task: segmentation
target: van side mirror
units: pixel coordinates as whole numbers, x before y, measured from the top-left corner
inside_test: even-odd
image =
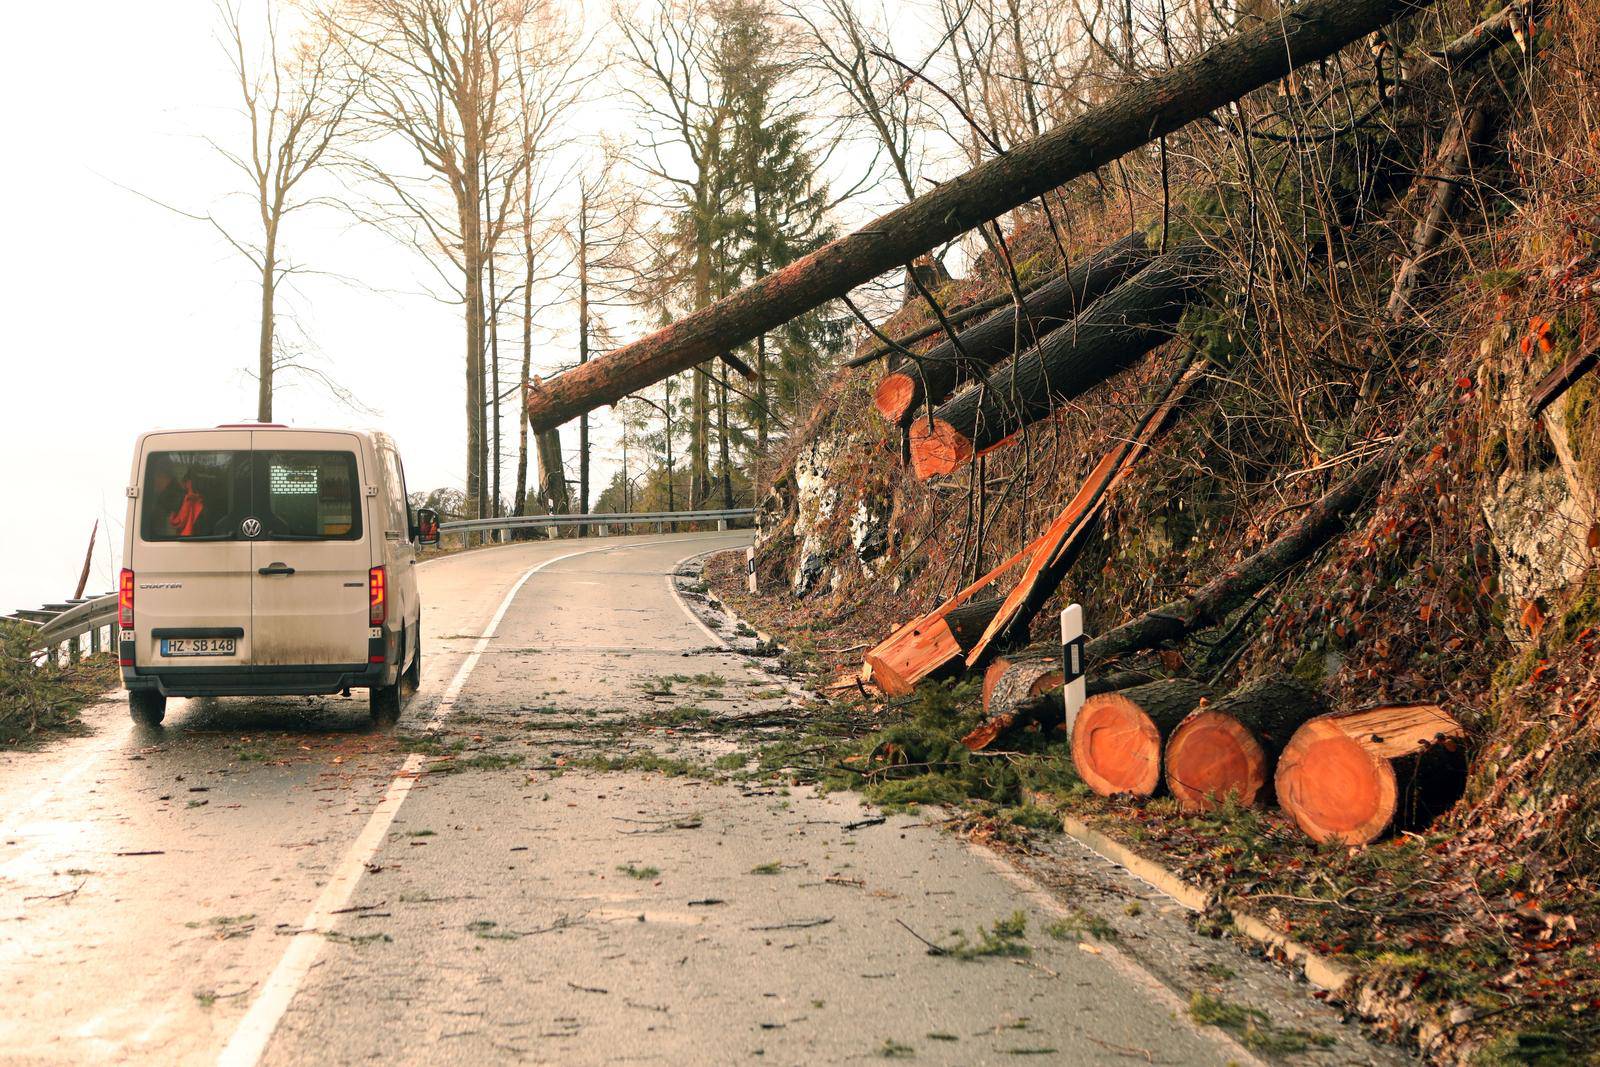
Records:
[[[415,538],[420,546],[436,546],[440,544],[440,526],[438,513],[434,509],[428,508],[419,508],[416,512],[416,524]]]

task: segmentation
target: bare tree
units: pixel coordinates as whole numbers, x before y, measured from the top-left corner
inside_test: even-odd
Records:
[[[280,284],[298,269],[286,261],[280,242],[283,224],[291,214],[317,200],[301,194],[306,177],[330,159],[329,153],[340,133],[361,79],[340,62],[336,43],[323,25],[312,25],[288,42],[280,41],[281,21],[276,2],[268,0],[261,28],[261,40],[253,43],[243,24],[238,2],[218,0],[219,38],[233,71],[250,138],[242,151],[213,140],[212,148],[247,177],[260,228],[247,238],[209,217],[231,246],[250,262],[260,275],[260,318],[256,376],[258,380],[257,418],[264,422],[272,420],[275,373],[290,366],[302,367],[295,354],[282,352],[278,343],[277,298]]]
[[[469,509],[487,515],[489,486],[485,423],[487,306],[485,296],[486,268],[512,216],[511,202],[530,160],[521,152],[516,70],[539,57],[538,43],[561,16],[547,0],[345,0],[332,21],[339,27],[348,56],[367,73],[358,111],[368,130],[379,138],[397,140],[421,164],[421,173],[410,173],[371,152],[363,161],[364,174],[383,191],[390,209],[373,217],[425,253],[453,298],[464,306],[466,489]]]

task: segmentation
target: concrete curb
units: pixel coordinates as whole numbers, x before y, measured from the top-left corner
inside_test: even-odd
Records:
[[[1254,916],[1220,904],[1216,897],[1155,862],[1140,855],[1073,816],[1062,814],[1063,831],[1085,848],[1116,864],[1192,911],[1220,910],[1227,915],[1235,929],[1244,936],[1266,947],[1269,955],[1285,959],[1295,966],[1313,986],[1333,994],[1340,994],[1353,985],[1356,972],[1288,938]]]

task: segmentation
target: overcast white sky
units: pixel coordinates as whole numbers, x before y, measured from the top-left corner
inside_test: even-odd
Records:
[[[258,282],[249,265],[205,225],[179,218],[129,189],[197,212],[215,208],[239,181],[203,138],[240,144],[236,91],[215,37],[217,22],[212,0],[84,0],[75,4],[14,4],[0,74],[9,161],[0,171],[0,226],[7,252],[0,264],[0,479],[9,507],[0,531],[0,612],[70,596],[94,520],[102,523],[89,590],[110,590],[119,561],[133,440],[146,429],[253,419]],[[290,255],[310,267],[360,279],[360,285],[322,276],[302,280],[280,305],[322,354],[325,368],[374,412],[354,413],[308,382],[286,382],[275,398],[275,420],[301,425],[381,426],[400,442],[411,489],[460,485],[464,462],[460,311],[422,294],[431,273],[413,253],[331,211],[292,216],[283,238]],[[573,359],[570,337],[554,333],[567,310],[549,311],[534,368],[546,371]],[[615,430],[604,412],[596,416],[595,495],[610,477]],[[508,404],[504,493],[514,491],[516,421]],[[924,29],[914,17],[891,37],[916,39]],[[853,204],[857,216],[884,205]]]
[[[159,0],[140,4],[95,0],[81,4],[23,4],[15,7],[0,79],[10,161],[0,172],[0,228],[7,252],[0,266],[0,478],[12,511],[0,527],[0,612],[70,595],[93,522],[103,520],[90,589],[110,589],[119,553],[132,443],[144,429],[253,419],[255,384],[246,374],[256,345],[258,285],[248,265],[202,224],[186,221],[118,186],[126,186],[201,212],[237,183],[201,137],[238,140],[231,83],[215,39],[215,11],[209,0]],[[413,489],[460,484],[464,462],[459,310],[418,295],[424,272],[414,255],[330,212],[293,218],[284,239],[294,256],[309,266],[358,276],[363,286],[319,278],[301,282],[289,306],[327,360],[325,367],[377,414],[352,413],[310,383],[279,391],[274,418],[300,425],[380,425],[399,440]],[[508,419],[507,491],[514,474],[515,421]],[[553,348],[537,355],[553,366],[567,356]]]

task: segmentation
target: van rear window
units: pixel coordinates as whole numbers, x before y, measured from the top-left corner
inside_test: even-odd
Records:
[[[356,540],[362,534],[358,471],[353,452],[276,450],[157,452],[148,457],[142,492],[141,537],[147,541],[316,540]]]

